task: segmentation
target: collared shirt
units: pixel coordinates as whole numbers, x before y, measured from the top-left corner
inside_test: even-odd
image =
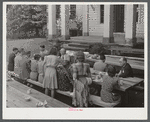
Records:
[[[133,73],[132,68],[130,65],[131,64],[126,63],[123,67],[122,65],[121,72],[121,73],[119,77],[123,77],[124,78],[129,77],[133,77]]]
[[[104,72],[107,64],[105,64],[101,59],[100,61],[95,63],[93,67],[94,70],[100,71]]]
[[[61,59],[68,61],[70,61],[70,56],[67,54],[65,54],[61,56]]]
[[[42,51],[40,51],[40,55],[43,55],[48,54],[48,51],[46,50]]]

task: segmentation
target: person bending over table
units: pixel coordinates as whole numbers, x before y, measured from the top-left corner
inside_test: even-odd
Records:
[[[21,61],[20,62],[20,67],[21,65],[20,72],[20,79],[22,80],[26,80],[30,78],[31,66],[31,60],[29,59],[31,55],[31,51],[28,51],[24,53]]]
[[[16,56],[16,55],[18,52],[18,48],[15,48],[14,46],[13,51],[9,56],[8,65],[8,71],[14,71],[14,60]]]
[[[100,60],[94,64],[93,69],[95,70],[104,72],[106,68],[107,63],[106,65],[105,60],[105,55],[100,54],[102,55],[100,55]]]
[[[117,75],[120,77],[126,78],[127,77],[133,77],[133,73],[132,68],[128,62],[127,64],[127,59],[125,57],[121,57],[123,58],[120,58],[119,62],[121,66],[121,70],[120,71]]]
[[[24,48],[20,48],[18,51],[18,53],[14,60],[14,73],[18,75],[20,75],[20,71],[21,65],[20,63],[22,59],[23,55],[25,51],[24,52]]]
[[[113,91],[115,87],[119,87],[118,82],[119,78],[117,77],[115,77],[116,71],[116,70],[113,66],[109,65],[108,64],[107,70],[107,74],[109,75],[104,75],[103,77],[103,81],[101,87],[101,93],[100,91],[101,100],[108,103],[113,103],[118,100],[119,100],[120,96],[120,95],[113,92]]]

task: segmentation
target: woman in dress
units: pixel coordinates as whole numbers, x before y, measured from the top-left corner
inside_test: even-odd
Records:
[[[38,80],[38,62],[40,58],[40,55],[39,54],[35,54],[34,57],[33,61],[32,59],[31,62],[31,68],[30,79],[36,81]]]
[[[115,77],[116,71],[115,67],[114,67],[110,65],[108,65],[107,70],[107,74],[109,75],[104,75],[103,78],[101,93],[100,92],[101,96],[101,100],[108,103],[113,103],[118,100],[119,100],[120,96],[117,94],[113,92],[114,88],[119,86],[118,83],[118,77]]]
[[[77,52],[76,55],[76,62],[78,63],[73,64],[73,72],[74,88],[73,104],[75,106],[86,107],[88,106],[89,92],[88,82],[87,77],[91,77],[90,67],[89,64],[85,63],[84,62],[85,57],[83,52]]]
[[[70,63],[70,59],[69,55],[66,54],[66,51],[63,47],[60,51],[61,57],[60,57],[62,61],[62,65],[57,66],[56,70],[57,68],[57,76],[58,80],[57,78],[58,84],[58,89],[62,91],[73,91],[72,78],[72,77],[69,70]]]
[[[43,75],[44,75],[43,70],[44,56],[43,54],[41,57],[41,59],[38,63],[38,75],[39,73],[38,78],[38,82],[43,83],[43,78],[44,80]]]
[[[57,76],[56,67],[59,63],[60,62],[58,57],[57,56],[57,50],[56,48],[52,48],[50,51],[48,56],[45,56],[43,64],[43,71],[45,66],[46,68],[44,74],[43,85],[45,89],[45,94],[49,95],[48,94],[48,91],[51,90],[51,97],[54,97],[55,92],[55,88],[56,89],[58,88],[57,81]]]

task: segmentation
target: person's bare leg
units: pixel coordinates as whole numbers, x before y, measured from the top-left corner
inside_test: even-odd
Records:
[[[55,93],[54,89],[51,89],[51,97],[54,98],[55,94]]]
[[[47,88],[45,88],[45,94],[48,95],[49,93],[49,89]]]

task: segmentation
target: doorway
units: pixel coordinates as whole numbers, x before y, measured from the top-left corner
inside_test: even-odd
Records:
[[[114,32],[124,32],[124,5],[114,5]]]

